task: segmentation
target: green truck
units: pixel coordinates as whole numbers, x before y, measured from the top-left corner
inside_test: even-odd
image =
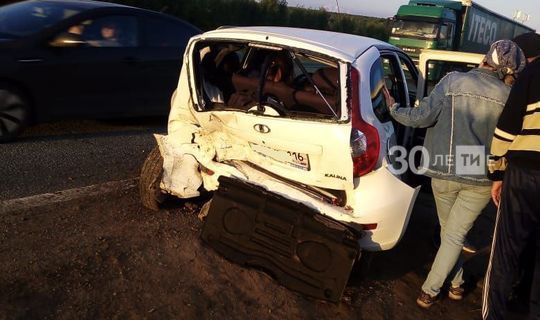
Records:
[[[389,43],[399,47],[417,61],[421,50],[426,49],[451,50],[478,53],[485,53],[494,41],[502,39],[511,39],[520,34],[535,30],[487,9],[469,0],[456,1],[442,0],[410,0],[409,4],[400,6],[395,17]]]

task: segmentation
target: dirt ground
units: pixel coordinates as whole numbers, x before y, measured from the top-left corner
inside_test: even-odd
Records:
[[[121,193],[116,193],[20,212],[14,212],[0,216],[0,319],[56,318],[63,319],[125,318],[174,319],[339,319],[479,319],[481,304],[481,281],[488,253],[486,245],[490,240],[492,217],[486,215],[475,234],[485,248],[475,255],[467,257],[469,292],[463,302],[454,302],[444,298],[428,311],[416,307],[415,299],[435,253],[430,239],[435,216],[430,194],[421,194],[405,237],[397,247],[390,251],[375,255],[367,279],[362,280],[356,275],[352,275],[340,305],[309,299],[282,287],[264,273],[238,266],[225,260],[202,242],[199,237],[202,224],[197,217],[200,202],[178,203],[170,208],[156,213],[142,208],[139,204],[137,191],[132,189]]]

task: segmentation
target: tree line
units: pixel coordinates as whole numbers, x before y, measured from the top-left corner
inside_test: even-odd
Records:
[[[203,30],[211,30],[221,26],[271,25],[272,26],[288,26],[335,31],[372,37],[386,41],[390,32],[390,23],[388,19],[354,15],[331,13],[322,8],[317,10],[299,7],[288,7],[287,0],[182,0],[111,0],[114,2],[162,12],[176,16],[189,22]]]

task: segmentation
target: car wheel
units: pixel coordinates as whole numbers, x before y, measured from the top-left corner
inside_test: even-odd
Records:
[[[28,104],[21,94],[12,89],[0,88],[0,142],[6,142],[12,140],[23,131],[27,124],[29,116]]]
[[[160,188],[160,184],[163,173],[163,160],[158,146],[155,146],[148,155],[143,165],[140,176],[139,187],[140,198],[143,206],[154,211],[159,211],[161,204],[167,199],[167,195],[162,192]]]
[[[360,258],[353,266],[351,273],[354,278],[358,280],[365,280],[370,272],[372,260],[373,260],[374,254],[373,252],[363,251],[362,252]]]

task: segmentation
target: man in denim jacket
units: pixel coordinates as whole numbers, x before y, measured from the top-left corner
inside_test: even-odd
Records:
[[[480,148],[484,155],[489,151],[491,139],[499,116],[509,95],[510,87],[504,82],[509,82],[525,67],[525,58],[521,50],[511,40],[502,40],[493,43],[479,68],[464,73],[454,72],[447,75],[438,83],[428,97],[424,98],[418,107],[410,108],[399,108],[386,89],[385,93],[392,117],[399,122],[407,126],[428,128],[425,137],[424,146],[429,156],[421,166],[427,170],[425,174],[432,178],[432,185],[441,231],[441,243],[430,272],[422,287],[417,303],[421,307],[428,308],[435,302],[446,279],[450,279],[449,298],[460,301],[463,296],[463,274],[461,253],[465,237],[480,213],[490,200],[491,182],[487,177],[485,167],[482,174],[475,172],[469,173],[457,164],[464,159],[455,153],[464,147]]]

